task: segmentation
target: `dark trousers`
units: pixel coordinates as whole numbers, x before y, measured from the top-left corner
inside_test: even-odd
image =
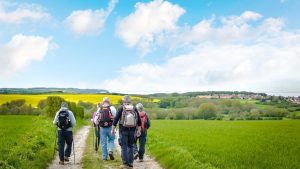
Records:
[[[69,157],[70,157],[71,152],[72,148],[73,136],[72,131],[68,131],[58,130],[58,139],[59,153],[59,157],[61,161],[64,161],[64,156]],[[65,150],[65,144],[67,145]]]
[[[97,152],[99,147],[100,141],[100,127],[98,126],[99,127],[95,127],[95,134],[96,138],[95,143],[95,149]]]
[[[122,151],[122,158],[123,164],[132,164],[133,162],[133,148],[134,142],[135,128],[122,128],[121,133],[121,139],[122,147],[121,145]]]
[[[142,132],[140,137],[137,137],[135,141],[134,148],[134,153],[138,153],[139,157],[139,159],[143,159],[145,151],[146,138],[147,136],[146,132]],[[137,143],[139,140],[139,147],[138,149]]]

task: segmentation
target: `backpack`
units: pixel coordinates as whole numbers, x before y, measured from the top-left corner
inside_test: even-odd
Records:
[[[143,131],[146,129],[147,129],[147,125],[146,127],[147,123],[147,116],[145,112],[139,112],[139,113],[141,120],[142,126],[141,127]]]
[[[57,125],[60,129],[65,130],[69,128],[70,126],[71,128],[71,122],[70,122],[68,110],[61,110],[58,115],[58,121]]]
[[[112,126],[113,120],[113,118],[111,110],[109,106],[107,107],[101,107],[100,111],[99,114],[100,112],[99,119],[99,123],[100,127],[106,128]]]
[[[121,123],[123,127],[136,127],[137,121],[137,115],[133,105],[124,105],[123,108]]]

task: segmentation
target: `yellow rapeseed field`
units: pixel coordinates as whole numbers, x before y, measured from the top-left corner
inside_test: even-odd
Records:
[[[31,104],[32,106],[36,107],[40,100],[45,99],[49,96],[58,96],[63,98],[68,101],[75,102],[77,103],[80,100],[86,102],[90,102],[95,104],[102,101],[103,97],[109,97],[111,101],[113,104],[117,104],[120,99],[121,101],[122,96],[118,95],[100,94],[41,94],[35,95],[25,94],[27,95],[19,94],[0,94],[0,104],[1,104],[14,100],[21,99],[25,99],[27,104]]]

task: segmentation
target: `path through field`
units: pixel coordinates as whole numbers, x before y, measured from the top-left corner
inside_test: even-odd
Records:
[[[154,159],[149,157],[150,156],[145,154],[144,157],[144,161],[142,162],[137,161],[139,160],[135,161],[134,162],[134,169],[162,169],[162,168]],[[115,146],[117,150],[118,154],[121,154],[121,148],[118,143],[118,138],[119,136],[117,131],[116,133]]]
[[[90,127],[91,126],[84,126],[77,131],[74,137],[75,147],[75,163],[74,165],[73,147],[72,149],[72,153],[70,158],[70,162],[66,163],[64,164],[66,165],[59,165],[59,160],[58,151],[55,158],[49,166],[48,169],[80,169],[82,168],[82,164],[81,164],[84,151],[86,144],[86,139],[87,139]]]

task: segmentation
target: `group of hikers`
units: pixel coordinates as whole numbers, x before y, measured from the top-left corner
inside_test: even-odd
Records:
[[[117,110],[111,103],[108,97],[103,98],[102,103],[97,103],[97,111],[93,115],[91,121],[94,128],[96,138],[95,143],[95,151],[98,153],[99,144],[101,144],[102,152],[102,159],[106,161],[109,159],[114,161],[114,142],[117,129],[116,128],[118,124],[118,133],[119,137],[118,142],[121,147],[122,166],[132,168],[133,166],[133,161],[139,159],[140,162],[143,162],[145,150],[145,146],[147,137],[147,131],[150,126],[150,120],[144,110],[143,106],[140,102],[134,106],[129,95],[125,95],[122,99],[122,104]],[[73,139],[72,129],[75,125],[76,121],[72,111],[68,110],[66,103],[62,103],[60,110],[56,114],[53,123],[58,126],[57,137],[58,135],[59,164],[64,165],[64,161],[68,162],[71,154]],[[139,142],[139,147],[137,146],[137,142]],[[65,149],[65,144],[67,145]]]

